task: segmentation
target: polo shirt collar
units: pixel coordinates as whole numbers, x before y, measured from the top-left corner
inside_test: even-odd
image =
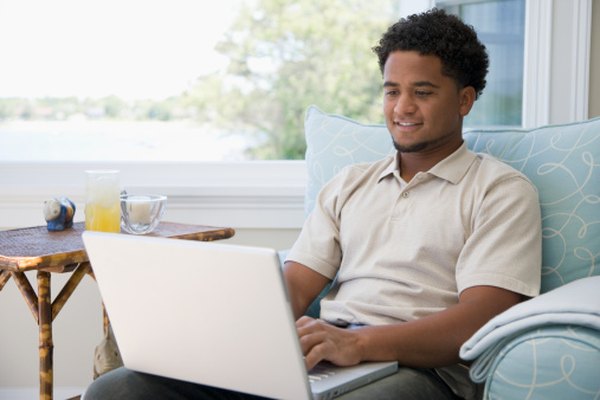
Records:
[[[465,142],[454,152],[434,166],[428,171],[426,173],[448,181],[456,185],[463,178],[476,157],[476,154],[468,150]],[[399,176],[399,154],[397,151],[396,154],[390,161],[389,165],[383,170],[378,179],[378,183],[384,178],[395,173]]]
[[[477,158],[476,154],[468,150],[465,141],[454,153],[452,153],[429,170],[428,173],[455,184],[459,183],[465,175],[475,159]]]
[[[396,152],[394,157],[390,157],[390,160],[388,165],[380,174],[377,181],[378,183],[383,179],[388,176],[394,175],[394,171],[398,171],[396,174],[400,175],[399,174],[399,168],[398,169],[399,161],[399,154],[400,153]]]

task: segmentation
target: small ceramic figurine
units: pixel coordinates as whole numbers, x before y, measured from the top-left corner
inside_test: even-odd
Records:
[[[47,223],[47,227],[48,231],[61,231],[68,228],[71,228],[73,224],[73,219],[76,209],[75,204],[69,199],[65,197],[58,198],[53,198],[44,202],[44,207],[43,209],[44,217]]]

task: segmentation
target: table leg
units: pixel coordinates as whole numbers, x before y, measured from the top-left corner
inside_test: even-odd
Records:
[[[17,287],[21,293],[35,320],[36,324],[40,325],[39,324],[39,311],[38,298],[25,273],[21,272],[16,272],[12,271],[11,274],[15,283]]]
[[[91,270],[89,262],[85,262],[79,264],[74,271],[70,277],[68,281],[59,293],[54,300],[52,304],[52,320],[54,320],[60,312],[65,304],[72,294],[84,276],[90,272]]]
[[[52,400],[53,394],[53,350],[52,327],[52,308],[50,288],[50,279],[51,275],[49,272],[37,271],[38,295],[39,333],[39,351],[40,373],[40,400]]]
[[[0,270],[0,292],[6,283],[10,278],[10,272],[6,270]]]
[[[0,270],[0,291],[11,276],[12,277],[30,309],[39,329],[39,365],[40,399],[51,400],[53,396],[53,344],[52,321],[59,313],[84,276],[88,274],[92,275],[89,263],[85,262],[78,265],[69,279],[53,303],[51,299],[51,271],[37,271],[37,284],[38,288],[37,295],[25,273],[21,272]]]

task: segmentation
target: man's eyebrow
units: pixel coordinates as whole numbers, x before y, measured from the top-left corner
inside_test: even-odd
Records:
[[[439,86],[429,81],[417,81],[412,84],[412,86],[417,87],[426,87],[439,88]],[[399,84],[392,81],[386,81],[383,83],[383,87],[397,87],[400,85]]]
[[[418,81],[414,83],[413,82],[413,86],[418,87],[428,87],[439,88],[439,86],[429,81]]]

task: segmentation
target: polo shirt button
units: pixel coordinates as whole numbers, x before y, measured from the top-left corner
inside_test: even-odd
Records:
[[[409,194],[410,193],[406,191],[402,193],[402,197],[404,198],[408,198]]]

